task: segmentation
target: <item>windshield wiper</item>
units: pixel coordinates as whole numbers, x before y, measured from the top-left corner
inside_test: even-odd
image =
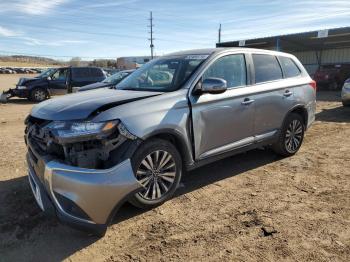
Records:
[[[144,90],[148,91],[145,89],[143,89],[143,90],[139,88],[129,87],[123,87],[125,88],[121,88],[118,90],[123,90],[138,91],[146,91]],[[116,89],[118,89],[117,86]]]

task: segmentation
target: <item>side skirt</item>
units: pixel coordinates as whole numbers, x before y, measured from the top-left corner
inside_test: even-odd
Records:
[[[223,153],[197,161],[192,165],[187,166],[187,170],[189,171],[211,163],[228,157],[248,151],[261,147],[268,146],[273,144],[278,140],[279,132],[277,132],[274,136],[262,141],[251,144]]]

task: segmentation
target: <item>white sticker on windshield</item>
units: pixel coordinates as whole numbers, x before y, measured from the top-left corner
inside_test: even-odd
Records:
[[[189,55],[184,58],[187,60],[203,60],[207,58],[208,58],[209,55]]]

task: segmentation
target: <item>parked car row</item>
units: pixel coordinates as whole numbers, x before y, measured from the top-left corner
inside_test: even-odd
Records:
[[[17,67],[19,68],[11,67],[0,67],[0,74],[35,74],[40,73],[46,69],[40,68],[23,68]]]

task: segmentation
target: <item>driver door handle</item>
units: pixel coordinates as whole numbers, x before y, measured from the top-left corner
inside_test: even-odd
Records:
[[[245,98],[241,103],[243,105],[248,105],[252,104],[255,100],[253,100],[249,98]]]

